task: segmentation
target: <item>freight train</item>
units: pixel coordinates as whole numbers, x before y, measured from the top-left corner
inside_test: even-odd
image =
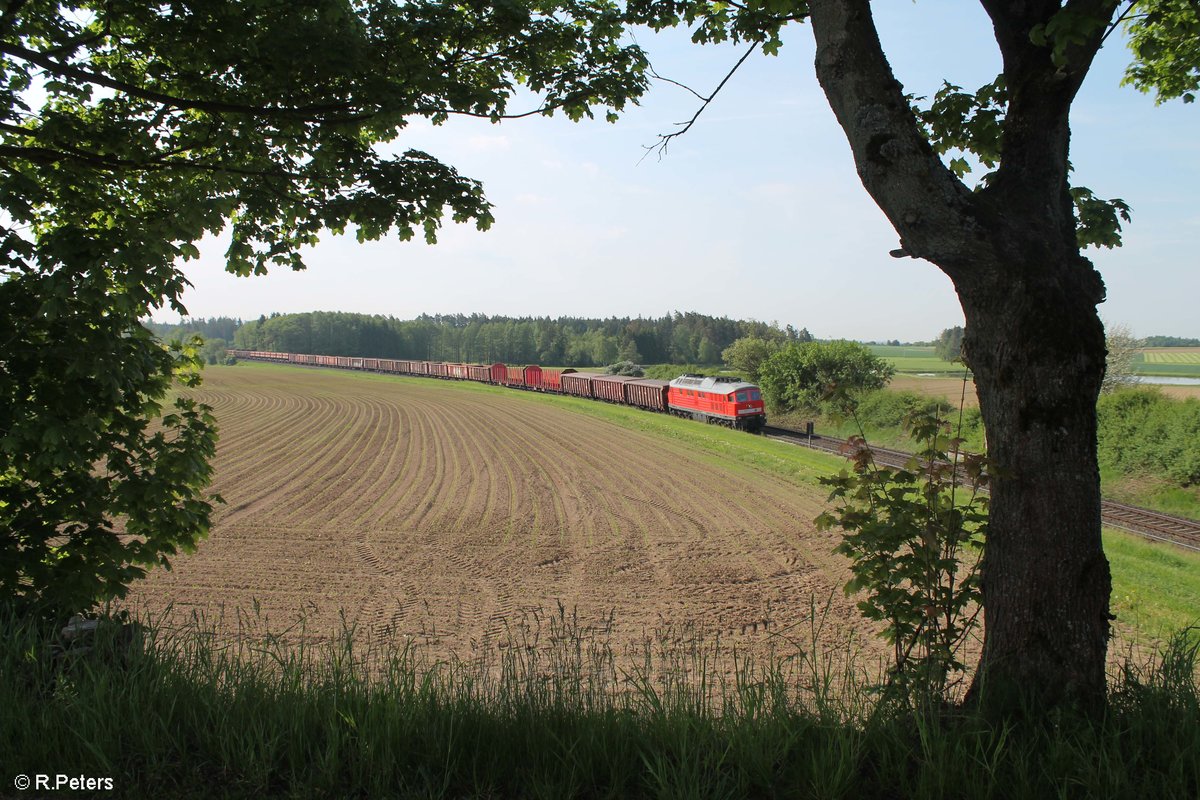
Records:
[[[752,432],[759,432],[766,424],[765,408],[759,387],[732,377],[685,374],[671,381],[667,381],[564,370],[545,369],[538,366],[514,367],[499,363],[488,365],[240,350],[227,351],[239,359],[481,382],[514,388],[583,397],[665,413]]]

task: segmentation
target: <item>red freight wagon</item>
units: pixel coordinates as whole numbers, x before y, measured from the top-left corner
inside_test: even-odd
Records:
[[[569,368],[561,371],[542,369],[542,386],[543,390],[557,393],[563,391],[561,385],[561,376],[569,374],[574,374],[576,370]]]
[[[367,370],[378,371],[379,369],[379,359],[375,358],[363,358],[363,368]]]
[[[449,365],[441,362],[432,362],[428,364],[428,370],[427,374],[441,378],[449,377],[448,369]]]
[[[490,368],[483,365],[468,364],[466,367],[468,379],[481,382],[488,382],[490,377]]]
[[[489,379],[491,383],[502,384],[506,383],[507,377],[507,367],[502,363],[495,363],[489,367]]]
[[[629,404],[655,411],[663,412],[667,411],[669,382],[655,379],[638,379],[630,381],[626,384],[626,395]]]
[[[525,386],[541,391],[556,392],[561,392],[561,375],[575,372],[574,369],[559,370],[545,369],[536,365],[525,366],[524,371]]]
[[[761,429],[766,423],[765,411],[759,387],[734,378],[686,374],[670,382],[668,393],[668,407],[674,414],[751,430]]]
[[[601,375],[592,379],[592,386],[593,396],[597,399],[601,399],[611,402],[624,404],[627,402],[625,392],[625,384],[633,380],[631,376]]]
[[[521,386],[525,386],[523,369],[519,367],[507,367],[507,377],[505,381],[506,385]]]
[[[395,360],[387,359],[379,359],[378,361],[380,370],[386,372],[399,372],[397,363]]]
[[[565,373],[561,375],[561,386],[564,393],[576,396],[591,398],[593,394],[592,383],[595,378],[604,377],[599,374],[577,372],[569,374]]]
[[[462,380],[467,378],[467,365],[463,364],[447,364],[448,377]]]

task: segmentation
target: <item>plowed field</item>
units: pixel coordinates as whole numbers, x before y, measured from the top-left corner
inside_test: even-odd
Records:
[[[714,456],[663,437],[629,430],[519,392],[428,379],[369,376],[314,369],[243,366],[209,370],[198,396],[215,407],[221,430],[214,489],[225,497],[210,535],[195,554],[175,558],[173,572],[157,571],[136,587],[135,603],[143,607],[232,617],[234,609],[250,610],[280,631],[304,614],[307,637],[329,637],[347,624],[380,637],[413,637],[440,655],[468,656],[481,643],[503,637],[506,623],[523,613],[563,606],[589,625],[606,619],[615,645],[634,641],[659,627],[695,623],[741,649],[760,650],[778,634],[805,639],[811,599],[833,602],[825,629],[838,639],[860,622],[840,588],[848,576],[831,534],[815,532],[812,520],[822,508],[823,492],[743,468],[730,470]]]

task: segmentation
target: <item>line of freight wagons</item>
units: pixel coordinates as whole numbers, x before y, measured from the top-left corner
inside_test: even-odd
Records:
[[[685,374],[669,382],[659,380],[543,368],[538,366],[514,367],[499,363],[488,365],[239,350],[229,350],[230,354],[240,359],[475,381],[531,390],[564,394],[622,404],[757,432],[766,424],[765,410],[759,387],[736,378]]]

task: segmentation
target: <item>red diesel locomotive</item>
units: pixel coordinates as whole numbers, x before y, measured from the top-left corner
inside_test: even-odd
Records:
[[[229,350],[230,354],[241,359],[475,381],[529,390],[559,393],[636,407],[754,432],[761,430],[766,424],[765,408],[759,387],[736,378],[685,374],[669,382],[659,380],[543,368],[538,366],[511,367],[501,363],[483,365],[389,359],[280,353],[263,351]]]
[[[668,392],[668,408],[673,413],[698,419],[715,419],[732,427],[756,431],[761,429],[766,423],[765,407],[759,387],[736,378],[686,374],[671,381]]]

